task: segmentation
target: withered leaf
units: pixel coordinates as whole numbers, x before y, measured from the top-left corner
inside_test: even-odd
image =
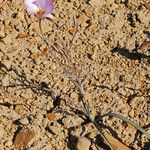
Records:
[[[56,117],[54,113],[47,113],[46,116],[50,121],[53,121]]]
[[[115,150],[131,150],[131,149],[116,139],[112,136],[106,132],[104,132],[106,137]]]
[[[150,2],[146,2],[148,3],[145,3],[146,8],[149,10],[150,10]]]
[[[39,55],[39,53],[34,52],[29,56],[33,59],[36,59]]]
[[[45,56],[48,56],[48,49],[46,48],[44,48],[39,55],[43,56],[47,55]]]
[[[148,50],[149,48],[150,50],[150,41],[144,41],[141,46],[141,50],[144,51]]]
[[[15,38],[17,39],[28,38],[30,36],[27,34],[22,34],[24,33],[20,34]]]
[[[21,129],[17,134],[14,141],[14,146],[16,149],[25,148],[27,145],[31,140],[32,139],[35,137],[35,133],[32,131],[28,129]]]
[[[71,28],[70,27],[69,32],[73,34],[77,32],[77,29],[73,28]]]

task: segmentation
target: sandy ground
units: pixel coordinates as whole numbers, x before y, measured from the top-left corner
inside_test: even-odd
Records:
[[[46,46],[37,33],[39,32],[37,18],[28,14],[22,0],[0,0],[0,91],[0,150],[13,150],[22,147],[31,150],[64,150],[73,149],[75,137],[86,137],[87,141],[83,138],[83,143],[89,143],[91,150],[107,150],[108,148],[103,142],[98,132],[91,123],[86,122],[78,110],[82,110],[82,106],[79,100],[78,92],[75,85],[63,74],[63,70],[58,63],[48,51]],[[150,57],[150,53],[149,48],[141,49],[141,46],[144,41],[149,41],[150,35],[150,11],[143,5],[149,1],[139,0],[55,0],[56,7],[53,21],[45,18],[42,22],[43,32],[48,35],[48,41],[50,44],[57,43],[63,43],[67,47],[71,41],[73,35],[70,32],[73,26],[73,17],[76,16],[80,23],[80,28],[73,46],[70,53],[73,61],[78,67],[80,71],[80,76],[83,81],[85,91],[85,95],[95,113],[100,114],[111,112],[120,114],[130,119],[150,132]],[[103,121],[112,135],[131,149],[140,150],[150,150],[150,142],[145,136],[141,134],[134,128],[117,119],[106,117]],[[20,143],[23,139],[27,143]],[[19,134],[21,138],[17,141]]]

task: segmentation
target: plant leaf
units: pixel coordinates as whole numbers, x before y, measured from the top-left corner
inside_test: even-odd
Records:
[[[124,121],[130,124],[136,128],[144,134],[150,139],[150,134],[147,132],[141,127],[137,124],[126,118],[118,114],[112,113],[106,113],[108,114],[104,114],[104,115],[100,117],[102,118],[108,116],[115,117]]]

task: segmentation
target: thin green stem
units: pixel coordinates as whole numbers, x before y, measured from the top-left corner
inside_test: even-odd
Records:
[[[118,114],[112,113],[106,113],[108,114],[104,114],[104,115],[100,117],[102,118],[108,116],[115,117],[124,121],[130,124],[136,128],[144,134],[150,139],[150,134],[147,132],[141,127],[137,124],[126,118]]]
[[[93,121],[94,126],[95,126],[100,133],[101,136],[108,145],[111,150],[115,150],[114,149],[106,137],[101,128],[99,125],[99,123],[98,125],[96,121]]]
[[[95,127],[100,133],[100,134],[103,139],[108,145],[111,150],[115,150],[114,149],[111,144],[106,137],[102,130],[100,126],[92,116],[90,112],[90,110],[88,102],[85,98],[84,95],[84,91],[81,84],[79,86],[80,93],[82,97],[81,98],[82,103],[85,110],[86,114],[88,117],[92,122]]]
[[[41,34],[43,34],[42,27],[42,19],[39,19],[39,27]]]

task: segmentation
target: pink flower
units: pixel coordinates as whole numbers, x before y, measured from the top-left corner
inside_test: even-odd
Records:
[[[53,18],[52,14],[51,14],[54,9],[54,4],[50,1],[52,0],[26,0],[24,1],[27,7],[27,9],[28,13],[33,14],[37,17],[41,19],[41,18],[50,17],[48,18]]]

